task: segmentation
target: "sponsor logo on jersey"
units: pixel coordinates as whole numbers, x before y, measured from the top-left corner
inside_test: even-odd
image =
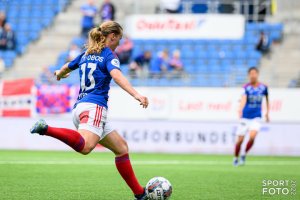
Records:
[[[116,67],[120,68],[120,63],[118,59],[113,59],[112,61],[111,59],[111,64]]]

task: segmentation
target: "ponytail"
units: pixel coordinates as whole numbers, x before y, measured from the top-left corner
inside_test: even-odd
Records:
[[[106,39],[109,34],[114,33],[118,35],[122,33],[122,27],[116,22],[112,21],[108,21],[103,23],[98,27],[96,27],[90,30],[87,44],[85,46],[87,50],[86,51],[86,55],[91,54],[101,53],[101,52],[106,46]]]

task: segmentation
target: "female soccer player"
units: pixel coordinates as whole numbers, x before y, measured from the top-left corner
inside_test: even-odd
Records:
[[[112,78],[123,89],[138,101],[143,108],[147,108],[148,104],[148,99],[140,94],[133,88],[125,77],[121,74],[119,60],[114,52],[117,47],[122,36],[122,28],[117,22],[111,21],[107,21],[90,31],[86,51],[69,63],[65,64],[61,69],[56,71],[55,75],[58,81],[63,78],[67,78],[70,72],[79,68],[80,84],[80,89],[78,99],[72,110],[73,122],[78,131],[64,128],[58,128],[47,125],[45,121],[41,119],[34,124],[30,133],[37,133],[41,135],[46,135],[58,139],[71,147],[76,151],[85,155],[90,153],[95,147],[99,143],[103,146],[111,150],[116,156],[115,161],[116,166],[120,174],[126,182],[134,194],[136,200],[142,200],[147,199],[144,188],[139,183],[132,168],[128,153],[128,147],[126,142],[116,131],[111,128],[107,118],[107,106],[109,87]]]
[[[268,87],[258,81],[258,77],[259,73],[258,69],[255,67],[251,67],[248,71],[249,81],[251,81],[244,86],[244,93],[241,100],[239,110],[239,116],[241,120],[240,124],[237,130],[238,137],[235,148],[235,156],[233,161],[233,165],[236,166],[245,164],[246,155],[254,144],[255,137],[260,129],[260,126],[262,114],[262,105],[263,97],[266,96],[266,113],[265,117],[267,122],[269,122],[269,106],[268,91]],[[245,152],[246,154],[241,156],[240,161],[238,160],[240,149],[244,139],[245,135],[248,131],[250,136],[248,143],[247,143]]]

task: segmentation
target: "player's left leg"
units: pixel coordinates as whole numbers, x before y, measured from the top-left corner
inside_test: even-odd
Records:
[[[84,149],[85,145],[85,140],[80,133],[76,131],[71,129],[63,128],[52,127],[47,124],[43,119],[40,119],[40,120],[36,122],[30,130],[31,134],[37,133],[37,134],[49,136],[57,139],[63,142],[75,150],[75,151],[80,152]]]
[[[245,149],[246,155],[252,147],[254,143],[254,141],[258,132],[257,130],[250,130],[249,134],[249,138],[248,142],[246,146],[246,151]]]
[[[131,164],[128,152],[128,147],[127,143],[116,131],[112,131],[102,139],[99,143],[105,147],[111,150],[115,155],[115,163],[118,170],[120,174],[130,188],[134,194],[136,199],[141,200],[147,199],[144,188],[141,186],[136,177],[133,169]]]
[[[31,133],[36,133],[42,135],[49,136],[53,138],[57,139],[63,142],[78,152],[85,155],[91,152],[99,142],[100,138],[98,135],[88,130],[80,129],[78,131],[66,128],[61,128],[49,126],[45,121],[41,119],[41,120],[37,121],[31,129]]]

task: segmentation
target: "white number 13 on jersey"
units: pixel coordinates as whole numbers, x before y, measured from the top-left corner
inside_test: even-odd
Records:
[[[81,81],[81,90],[84,91],[92,89],[95,87],[95,80],[93,76],[93,72],[95,71],[97,64],[95,63],[85,63],[81,65],[80,68],[82,72]],[[90,86],[86,86],[86,80],[85,82],[86,78],[85,79],[86,75],[86,71],[88,71],[87,68],[89,68],[90,69],[87,75],[87,77],[90,83]]]

